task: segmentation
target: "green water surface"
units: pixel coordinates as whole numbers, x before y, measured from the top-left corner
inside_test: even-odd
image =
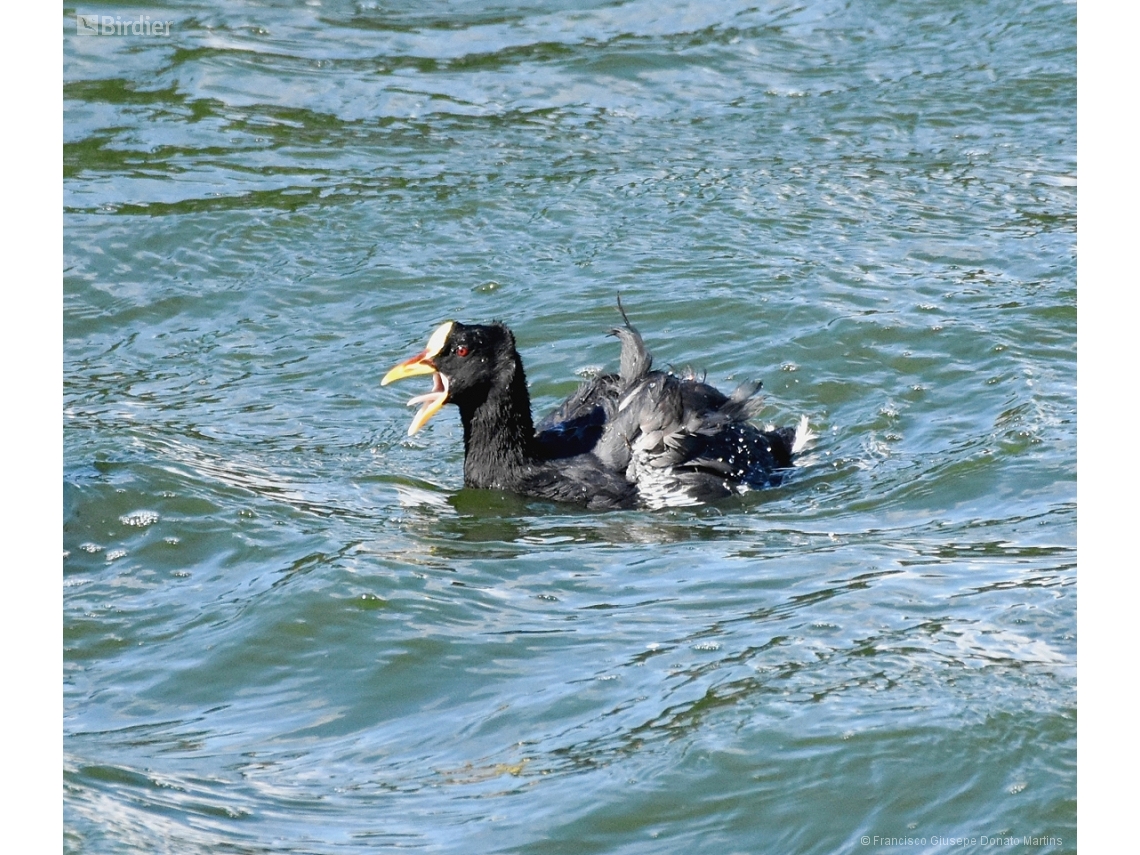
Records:
[[[1076,5],[1058,2],[504,2],[329,2],[98,4],[79,12],[171,20],[170,35],[78,35],[73,7],[63,12],[64,69],[64,851],[206,853],[1053,853],[1076,852]],[[442,320],[505,320],[516,333],[537,409],[550,409],[592,372],[617,366],[618,293],[660,366],[694,367],[726,391],[748,377],[764,380],[766,421],[784,426],[806,415],[820,437],[788,484],[710,508],[596,514],[462,488],[462,430],[451,408],[410,439],[404,400],[428,383],[379,387],[385,370],[418,350]]]

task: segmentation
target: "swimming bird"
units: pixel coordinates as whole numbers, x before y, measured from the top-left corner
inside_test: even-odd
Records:
[[[750,422],[760,408],[759,381],[744,382],[727,396],[692,373],[652,370],[652,357],[618,301],[625,325],[610,332],[621,341],[619,369],[583,383],[565,402],[535,425],[523,366],[512,331],[502,323],[468,324],[447,320],[432,333],[424,351],[396,365],[382,378],[381,385],[409,377],[431,375],[433,388],[407,403],[420,406],[407,432],[414,435],[446,404],[457,405],[464,429],[464,485],[600,509],[697,505],[756,488],[779,484],[795,456],[813,436],[804,417],[797,427],[763,430]]]

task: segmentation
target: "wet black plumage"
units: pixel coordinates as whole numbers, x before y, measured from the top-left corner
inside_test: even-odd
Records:
[[[639,333],[625,317],[625,326],[612,332],[622,341],[619,371],[591,379],[535,426],[533,422],[525,374],[511,331],[501,323],[471,326],[451,321],[437,329],[424,353],[394,367],[383,382],[417,374],[435,374],[434,391],[411,402],[424,404],[409,431],[415,433],[445,402],[458,405],[464,430],[464,481],[468,487],[490,488],[597,509],[698,504],[724,498],[742,490],[778,484],[807,435],[806,422],[795,428],[763,431],[749,421],[759,411],[758,382],[743,383],[728,396],[695,376],[655,370]]]

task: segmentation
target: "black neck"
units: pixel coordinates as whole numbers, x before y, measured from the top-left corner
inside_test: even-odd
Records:
[[[467,487],[511,489],[513,476],[520,476],[527,465],[533,462],[534,429],[526,380],[520,361],[516,358],[508,383],[492,387],[487,397],[475,406],[466,406],[460,401],[460,409],[464,432],[464,479]]]

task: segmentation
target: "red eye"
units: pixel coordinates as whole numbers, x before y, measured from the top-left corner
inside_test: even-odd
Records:
[[[469,351],[468,347],[464,345],[459,345],[456,349],[456,354],[460,357],[465,357],[468,355]]]

